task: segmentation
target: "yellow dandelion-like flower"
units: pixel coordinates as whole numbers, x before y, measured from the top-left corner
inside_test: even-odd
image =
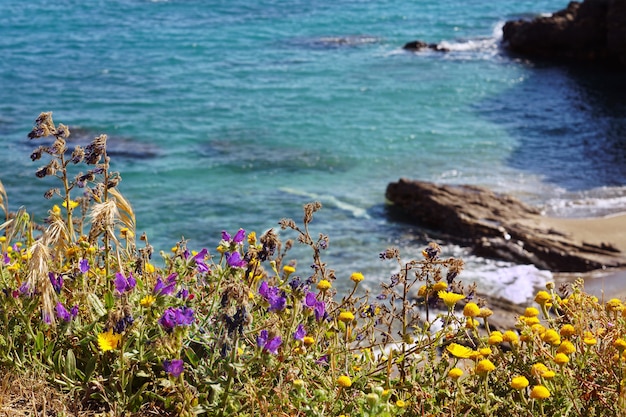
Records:
[[[614,341],[613,346],[620,351],[620,352],[625,350],[626,348],[626,340],[622,339],[623,338],[619,338]]]
[[[152,295],[151,294],[144,296],[140,301],[140,305],[143,307],[150,307],[156,300],[156,298]]]
[[[79,202],[72,200],[69,201],[70,209],[72,209],[76,208],[79,204]],[[62,203],[62,207],[66,208],[67,210],[67,202],[65,199]],[[54,211],[54,208],[53,209]]]
[[[307,346],[313,345],[315,343],[315,339],[313,337],[309,336],[304,336],[303,341],[304,345]]]
[[[289,275],[295,272],[297,270],[291,265],[286,265],[283,267],[283,271],[288,275]]]
[[[525,309],[524,316],[527,317],[535,317],[539,316],[539,310],[536,308],[532,307],[528,307]]]
[[[101,351],[104,352],[116,349],[121,339],[121,334],[114,334],[112,328],[108,332],[100,333],[98,334],[97,339],[98,345]]]
[[[120,233],[123,238],[127,239],[131,239],[134,237],[134,233],[128,228],[125,227],[120,229]]]
[[[348,311],[344,311],[339,314],[338,319],[343,322],[346,323],[352,322],[355,318],[354,314],[352,312]]]
[[[324,291],[330,289],[332,286],[331,282],[327,280],[323,279],[318,282],[317,287],[319,290]]]
[[[247,241],[249,245],[255,245],[256,243],[257,238],[256,237],[256,232],[253,231],[249,233],[247,237]]]
[[[493,315],[494,314],[492,310],[486,307],[482,307],[484,308],[481,308],[477,317],[485,319]]]
[[[338,377],[337,381],[336,381],[339,386],[343,388],[347,388],[351,387],[352,383],[352,381],[349,376],[343,375],[339,377]]]
[[[528,326],[533,326],[537,324],[540,324],[540,321],[538,317],[522,317],[523,322]]]
[[[399,408],[405,408],[407,405],[405,401],[400,399],[399,398],[396,402],[396,406]]]
[[[449,378],[456,380],[460,378],[463,374],[465,372],[459,368],[454,367],[447,374]]]
[[[480,313],[480,309],[476,303],[470,302],[465,305],[465,306],[463,310],[463,315],[467,317],[476,317]]]
[[[155,271],[155,267],[154,265],[150,263],[146,263],[145,266],[145,271],[148,273],[154,273]]]
[[[546,379],[551,379],[555,377],[556,375],[555,371],[549,370],[545,372],[544,372],[541,376]]]
[[[536,302],[540,305],[544,305],[550,301],[551,297],[549,293],[545,291],[539,291],[536,296],[535,298],[535,302]]]
[[[301,379],[296,379],[292,381],[294,388],[299,389],[303,388],[305,384],[305,382]]]
[[[550,330],[545,331],[541,336],[542,341],[550,345],[555,346],[560,345],[561,343],[561,339],[559,333],[552,329],[548,329]]]
[[[446,349],[449,353],[458,358],[470,358],[473,352],[473,350],[465,346],[460,345],[455,343],[452,343],[446,347]]]
[[[57,205],[53,205],[52,209],[52,213],[54,213],[56,215],[60,215],[61,211],[60,207]]]
[[[451,292],[445,291],[439,291],[438,294],[439,298],[443,300],[447,307],[451,308],[459,301],[465,298],[464,294],[459,294]]]
[[[480,323],[476,320],[470,317],[467,317],[465,327],[469,329],[474,329],[478,328],[479,324]]]
[[[572,353],[576,352],[576,349],[573,343],[568,340],[564,340],[561,344],[557,350],[558,353],[562,353],[568,355],[572,354]]]
[[[583,339],[583,343],[588,346],[593,346],[597,344],[597,339],[593,337],[586,337]]]
[[[351,280],[355,283],[358,283],[364,280],[364,277],[362,273],[360,272],[355,272],[351,274],[350,279]]]
[[[422,285],[418,290],[418,294],[417,294],[419,298],[423,298],[426,297],[427,293],[428,293],[428,289],[426,285]]]
[[[476,373],[479,374],[486,374],[496,369],[495,365],[488,359],[484,359],[480,361],[479,361],[477,365],[476,366]]]
[[[576,332],[575,328],[572,324],[566,324],[561,327],[560,331],[560,335],[565,338],[573,336]]]
[[[489,336],[488,340],[488,344],[493,346],[494,345],[498,345],[504,341],[503,336],[501,332],[497,331],[493,331]]]
[[[521,390],[525,388],[529,385],[529,382],[527,378],[523,376],[517,376],[512,378],[510,385],[513,389],[520,390]]]
[[[541,377],[542,376],[547,372],[550,370],[542,363],[537,363],[531,366],[531,374],[537,377]]]
[[[439,281],[433,285],[433,292],[437,292],[445,290],[448,288],[448,284],[447,283],[443,281]]]
[[[503,342],[508,342],[512,344],[516,344],[519,343],[519,339],[518,335],[515,331],[509,330],[502,335]]]
[[[535,399],[545,399],[549,398],[551,394],[550,392],[545,386],[541,385],[537,385],[532,388],[530,395],[530,398]]]
[[[562,366],[563,365],[567,364],[569,362],[569,358],[566,354],[562,353],[557,353],[554,358],[554,362],[557,364]]]
[[[532,325],[531,328],[532,332],[539,335],[543,335],[546,331],[546,327],[539,323]]]
[[[478,351],[480,354],[481,355],[485,357],[490,355],[491,353],[492,355],[492,349],[488,347],[482,347],[484,348],[480,348]]]
[[[614,298],[613,298],[606,303],[606,307],[607,311],[614,312],[619,312],[623,310],[624,309],[624,305],[623,305],[621,300]]]

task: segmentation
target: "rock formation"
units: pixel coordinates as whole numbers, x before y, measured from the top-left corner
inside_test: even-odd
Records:
[[[542,223],[543,215],[535,208],[529,206],[514,197],[498,194],[484,188],[466,185],[462,186],[438,185],[431,183],[402,179],[387,186],[386,198],[393,204],[391,209],[401,214],[411,222],[439,234],[442,239],[462,245],[472,247],[475,253],[480,256],[536,265],[537,267],[555,272],[584,272],[609,267],[626,266],[626,256],[610,244],[593,244],[574,240],[564,232],[545,227]]]
[[[503,28],[503,45],[513,52],[530,57],[541,58],[555,58],[576,61],[587,61],[615,65],[626,68],[626,0],[586,0],[581,3],[573,1],[563,10],[557,12],[548,17],[538,17],[531,21],[524,20],[508,21]]]

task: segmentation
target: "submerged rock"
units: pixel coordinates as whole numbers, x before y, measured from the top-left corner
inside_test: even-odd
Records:
[[[524,20],[508,21],[503,28],[503,42],[505,47],[514,52],[531,57],[540,58],[553,58],[602,63],[616,65],[626,68],[626,0],[586,0],[581,3],[574,1],[570,2],[566,9],[557,12],[547,17],[538,17],[530,21]]]
[[[406,43],[403,47],[403,49],[415,52],[423,50],[428,49],[441,52],[449,52],[449,49],[437,44],[433,43],[429,44],[422,41],[416,40]]]
[[[394,210],[408,221],[438,233],[440,237],[451,242],[472,248],[475,254],[488,258],[501,259],[523,264],[529,264],[556,272],[581,272],[626,265],[626,256],[609,243],[595,244],[578,241],[564,232],[546,226],[540,211],[511,196],[495,193],[485,188],[467,185],[455,186],[402,179],[388,185],[386,195]]]

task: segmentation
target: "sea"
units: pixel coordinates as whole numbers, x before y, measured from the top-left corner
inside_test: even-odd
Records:
[[[287,216],[301,224],[303,204],[318,200],[323,206],[310,226],[312,235],[329,234],[330,244],[323,257],[336,274],[339,292],[350,287],[349,274],[359,270],[367,277],[363,284],[375,292],[399,267],[378,257],[388,247],[399,247],[404,260],[419,258],[431,235],[391,215],[384,195],[387,184],[403,177],[448,184],[474,184],[509,193],[555,216],[586,217],[621,212],[626,206],[626,78],[623,73],[530,60],[509,54],[502,46],[502,27],[507,20],[534,17],[567,7],[566,0],[429,0],[413,1],[391,0],[3,0],[0,4],[0,174],[12,211],[24,205],[35,218],[42,218],[58,199],[44,200],[43,193],[55,184],[52,178],[38,179],[34,174],[42,161],[32,162],[28,156],[37,144],[26,138],[40,112],[52,111],[55,122],[69,125],[74,143],[87,143],[98,134],[107,133],[112,169],[121,173],[120,190],[135,208],[138,233],[145,232],[156,251],[155,262],[183,237],[195,251],[205,247],[214,253],[223,229],[233,234],[240,228],[262,234]],[[440,240],[444,256],[461,257],[467,264],[459,279],[467,283],[476,282],[483,293],[501,295],[519,303],[532,298],[533,291],[553,276],[534,267],[484,259],[471,255],[468,250]],[[290,254],[302,276],[310,275],[311,249],[297,246]],[[409,52],[401,47],[414,39],[436,44],[448,50]],[[280,231],[284,240],[297,235]]]

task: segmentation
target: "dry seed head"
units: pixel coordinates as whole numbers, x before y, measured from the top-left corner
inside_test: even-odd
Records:
[[[29,287],[42,296],[42,310],[44,317],[48,317],[52,326],[55,322],[54,310],[56,297],[52,285],[48,276],[49,272],[48,263],[50,259],[48,248],[46,245],[47,238],[45,233],[42,238],[34,243],[29,249],[31,256],[29,260],[27,280]]]

